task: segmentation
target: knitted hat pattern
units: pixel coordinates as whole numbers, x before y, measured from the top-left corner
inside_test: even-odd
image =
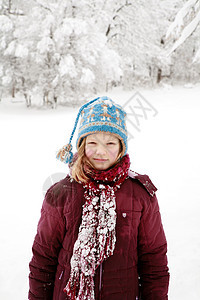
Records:
[[[125,117],[126,119],[126,113],[120,105],[116,104],[113,100],[106,96],[102,96],[104,97],[99,97],[83,105],[80,109],[78,113],[72,133],[68,144],[63,147],[57,154],[57,158],[66,163],[71,163],[73,158],[72,147],[71,142],[77,126],[80,117],[80,122],[76,144],[77,150],[80,145],[84,137],[88,136],[88,135],[100,132],[105,132],[115,134],[120,140],[122,144],[123,150],[123,157],[127,152],[127,131]]]

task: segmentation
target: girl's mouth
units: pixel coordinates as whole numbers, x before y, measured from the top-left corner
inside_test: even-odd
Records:
[[[108,160],[106,159],[94,158],[94,160],[100,162],[104,162]]]

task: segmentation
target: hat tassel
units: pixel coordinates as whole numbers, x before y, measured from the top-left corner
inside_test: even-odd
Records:
[[[56,158],[60,160],[60,161],[65,163],[69,163],[71,162],[73,158],[73,154],[71,150],[72,150],[72,145],[70,144],[66,144],[68,145],[63,146],[58,152],[56,156]]]

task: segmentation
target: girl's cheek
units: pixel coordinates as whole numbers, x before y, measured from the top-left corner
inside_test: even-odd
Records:
[[[114,158],[113,159],[117,158],[118,154],[119,154],[119,150],[118,149],[116,150],[111,150],[109,151],[110,157]]]
[[[86,148],[85,151],[86,156],[89,158],[92,156],[93,156],[94,152],[92,149],[88,148]]]

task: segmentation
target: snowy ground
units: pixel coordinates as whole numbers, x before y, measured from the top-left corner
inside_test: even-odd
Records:
[[[200,235],[199,231],[200,225],[199,211],[200,211],[199,171],[200,163],[199,157],[200,149],[199,137],[200,121],[200,87],[166,87],[155,90],[140,90],[141,95],[149,102],[145,104],[148,109],[146,119],[140,119],[139,131],[128,121],[128,129],[132,136],[129,143],[129,151],[132,161],[132,169],[138,172],[148,174],[158,189],[158,196],[165,230],[168,241],[168,257],[171,276],[169,298],[171,300],[200,300],[200,294]],[[57,179],[67,173],[67,167],[55,159],[55,152],[67,142],[73,126],[77,110],[73,108],[52,110],[34,109],[26,109],[23,103],[13,103],[2,101],[0,105],[0,180],[1,184],[0,193],[1,204],[0,217],[1,240],[0,257],[0,299],[5,300],[27,300],[28,282],[28,264],[31,258],[31,248],[35,233],[45,190]],[[107,94],[123,105],[136,91],[126,92],[117,89]],[[134,106],[134,98],[126,106],[127,110]],[[132,114],[128,119],[135,120]]]

